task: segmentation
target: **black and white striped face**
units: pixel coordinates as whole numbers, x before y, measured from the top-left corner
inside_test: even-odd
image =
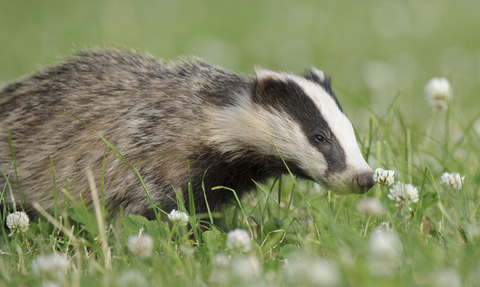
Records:
[[[211,119],[209,129],[212,133],[206,139],[211,146],[217,146],[224,155],[230,155],[230,160],[234,161],[240,150],[254,150],[258,154],[270,159],[278,157],[277,149],[290,168],[298,175],[315,181],[328,190],[338,193],[365,193],[374,185],[372,170],[365,161],[358,147],[352,125],[343,112],[331,88],[329,78],[325,78],[322,72],[312,68],[307,75],[303,77],[260,69],[256,69],[257,81],[255,92],[248,95],[242,94],[238,95],[235,105],[213,109],[206,112]]]
[[[364,193],[374,185],[372,170],[364,159],[358,147],[352,125],[343,112],[331,88],[330,79],[325,77],[322,72],[313,68],[303,77],[286,74],[281,74],[262,69],[257,69],[257,86],[254,101],[264,113],[268,113],[270,129],[268,133],[284,159],[296,165],[303,175],[315,181],[327,189],[337,193]]]

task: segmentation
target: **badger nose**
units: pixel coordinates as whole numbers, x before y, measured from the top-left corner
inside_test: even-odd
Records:
[[[366,173],[360,174],[354,177],[353,182],[353,186],[356,191],[356,193],[360,193],[361,194],[366,193],[369,189],[375,185],[375,181],[373,179],[373,174],[372,172],[368,172]]]

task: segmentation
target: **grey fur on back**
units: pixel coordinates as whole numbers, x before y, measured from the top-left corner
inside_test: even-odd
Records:
[[[53,183],[50,157],[54,163],[58,190],[70,179],[69,191],[78,201],[81,194],[87,205],[91,205],[91,195],[85,175],[87,169],[92,169],[99,187],[103,156],[106,145],[96,135],[77,120],[63,110],[67,110],[83,120],[107,139],[139,170],[155,202],[162,202],[161,208],[167,211],[177,207],[168,197],[175,198],[173,188],[174,184],[186,194],[188,180],[187,159],[190,163],[197,212],[205,212],[201,180],[210,167],[217,173],[223,169],[225,174],[206,176],[206,190],[211,209],[220,206],[229,196],[227,190],[213,196],[211,186],[229,184],[228,160],[217,165],[219,155],[212,146],[206,144],[209,133],[204,112],[204,108],[227,106],[235,104],[232,95],[255,91],[255,78],[241,76],[193,58],[167,64],[158,62],[155,58],[130,52],[97,50],[82,52],[62,63],[39,72],[4,87],[0,92],[0,166],[4,173],[11,173],[10,182],[15,193],[17,202],[20,200],[14,174],[11,170],[12,160],[7,133],[10,130],[20,180],[26,197],[27,209],[32,212],[31,203],[36,201],[46,208],[53,208]],[[129,167],[108,150],[105,167],[105,195],[108,209],[116,212],[123,205],[126,214],[152,215],[145,193]],[[239,191],[251,187],[251,173],[242,176]],[[63,194],[59,193],[59,207],[63,204]],[[6,183],[4,177],[0,176],[0,188]],[[245,159],[240,165],[251,165]],[[223,178],[220,182],[214,182],[216,177]],[[264,171],[262,177],[267,176],[271,173]],[[260,155],[255,161],[263,161]]]

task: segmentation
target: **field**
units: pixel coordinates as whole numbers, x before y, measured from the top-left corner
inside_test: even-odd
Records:
[[[365,195],[336,195],[310,182],[288,174],[258,186],[256,192],[226,207],[223,214],[191,215],[190,206],[178,207],[188,214],[188,224],[183,225],[179,215],[176,223],[166,217],[152,222],[138,216],[110,217],[99,201],[97,210],[86,210],[83,206],[60,206],[30,220],[28,231],[12,232],[6,227],[7,215],[14,210],[10,207],[0,212],[3,228],[0,234],[0,286],[480,286],[480,280],[480,101],[480,38],[477,34],[480,27],[480,1],[357,1],[141,1],[0,1],[0,85],[5,84],[85,47],[131,47],[167,60],[189,54],[198,55],[213,63],[241,73],[253,74],[254,65],[300,74],[308,67],[314,66],[332,76],[334,89],[345,113],[354,125],[359,145],[372,169],[380,167],[395,172],[395,182],[414,185],[419,199],[399,201],[391,198],[396,185],[376,186]],[[426,96],[425,86],[435,77],[448,79],[453,91],[444,109],[432,107]],[[441,177],[446,172],[465,176],[462,186],[450,186]],[[8,186],[0,186],[3,198],[11,195]],[[371,207],[369,198],[379,199],[380,208]],[[57,182],[58,194],[62,197],[65,183]],[[91,190],[102,193],[102,185]]]

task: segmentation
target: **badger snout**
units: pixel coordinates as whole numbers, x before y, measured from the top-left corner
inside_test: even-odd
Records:
[[[359,174],[354,177],[353,180],[352,186],[353,186],[354,193],[358,193],[361,194],[365,193],[371,188],[375,185],[375,181],[373,179],[373,172],[367,172],[365,173]]]

